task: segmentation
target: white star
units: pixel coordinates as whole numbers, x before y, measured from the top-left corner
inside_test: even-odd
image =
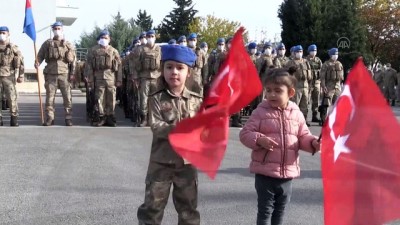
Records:
[[[334,147],[334,161],[335,163],[337,159],[341,153],[348,153],[352,152],[350,150],[345,144],[350,135],[340,136],[340,134],[335,142]]]

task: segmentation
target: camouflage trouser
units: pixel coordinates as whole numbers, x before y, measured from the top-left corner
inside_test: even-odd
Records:
[[[3,96],[4,96],[10,106],[10,112],[11,116],[18,116],[17,94],[17,93],[15,85],[15,80],[14,76],[0,76],[0,103],[1,103],[3,99],[2,100]],[[0,107],[0,116],[2,116],[1,109]]]
[[[114,115],[115,106],[116,102],[116,91],[115,80],[113,79],[104,80],[96,79],[96,81],[95,88],[96,86],[95,94],[97,101],[99,109],[99,116],[105,116],[103,115],[109,116]]]
[[[318,109],[319,105],[321,92],[320,81],[318,80],[313,84],[311,92],[311,109],[313,114],[317,114],[318,113]]]
[[[322,120],[325,120],[327,113],[329,107],[334,105],[337,99],[340,95],[341,94],[341,90],[337,88],[328,90],[328,92],[327,94],[323,93],[323,97],[322,99],[321,106],[322,110],[320,110],[320,116]]]
[[[155,91],[157,84],[157,79],[149,78],[140,78],[139,90],[140,110],[142,115],[147,115],[148,111],[148,95]]]
[[[300,110],[303,114],[306,120],[307,120],[308,112],[309,91],[309,88],[296,88],[296,92],[293,101],[299,106]]]
[[[46,104],[45,102],[46,110],[46,114],[48,119],[54,120],[54,107],[55,97],[57,89],[60,89],[63,99],[63,103],[65,111],[65,118],[68,119],[72,119],[72,104],[71,89],[67,74],[45,74],[45,78],[46,100]]]
[[[178,225],[200,225],[200,216],[197,210],[197,198],[198,194],[197,179],[197,172],[195,168],[189,164],[178,167],[173,164],[162,164],[154,162],[150,162],[147,173],[146,182],[145,198],[144,202],[139,208],[137,214],[140,225],[157,225],[161,224],[165,208],[169,198],[171,183],[173,186],[172,196],[175,208],[178,213]]]
[[[191,75],[187,78],[186,82],[186,86],[189,90],[194,92],[202,96],[203,96],[203,86],[202,82],[201,69],[195,68],[197,69],[193,69],[193,71]]]

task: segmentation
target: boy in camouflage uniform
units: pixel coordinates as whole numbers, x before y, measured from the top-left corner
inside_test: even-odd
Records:
[[[149,121],[153,134],[153,138],[149,164],[146,179],[145,197],[144,202],[139,208],[137,214],[140,225],[146,225],[148,224],[157,225],[161,224],[164,212],[170,193],[171,185],[173,185],[172,197],[178,214],[178,224],[183,225],[200,225],[200,216],[197,210],[197,198],[198,194],[197,183],[197,170],[190,164],[173,150],[168,140],[168,135],[178,122],[185,118],[194,116],[201,104],[202,98],[199,94],[189,91],[185,86],[186,79],[191,72],[196,60],[196,55],[192,50],[184,46],[174,45],[167,45],[162,47],[162,80],[158,90],[151,94],[149,101]]]

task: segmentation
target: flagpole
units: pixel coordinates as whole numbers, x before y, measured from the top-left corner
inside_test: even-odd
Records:
[[[41,89],[39,73],[39,67],[36,66],[37,64],[38,66],[37,56],[37,52],[36,43],[34,40],[34,48],[35,62],[36,73],[38,84],[38,94],[40,107],[41,119],[42,125],[44,122],[44,118],[42,102],[41,93]]]

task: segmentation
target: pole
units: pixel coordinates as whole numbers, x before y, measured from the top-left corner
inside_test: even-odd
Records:
[[[38,94],[40,107],[41,119],[42,125],[44,122],[44,118],[42,102],[41,93],[41,88],[39,74],[39,68],[37,67],[36,66],[38,64],[37,57],[36,42],[34,42],[34,47],[35,63],[36,73],[38,82]]]

